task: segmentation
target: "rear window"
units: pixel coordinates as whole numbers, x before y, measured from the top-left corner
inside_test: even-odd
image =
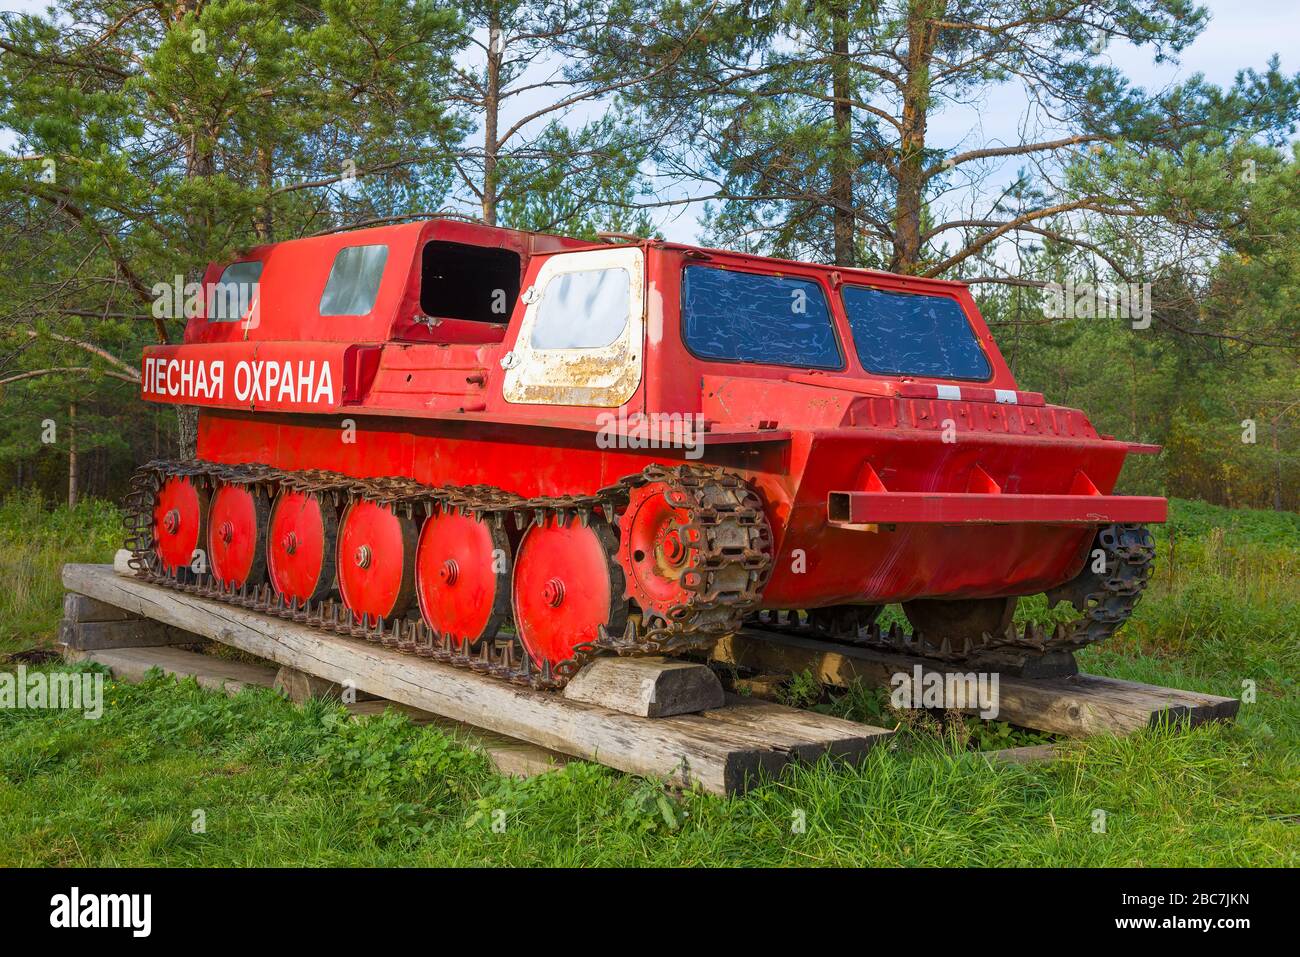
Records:
[[[365,245],[342,248],[336,255],[319,307],[320,316],[359,316],[368,314],[374,307],[388,253],[387,245]]]
[[[683,273],[682,309],[683,335],[688,348],[700,358],[810,368],[835,369],[843,366],[843,359],[822,288],[818,282],[797,278],[740,272],[704,266],[688,266]]]
[[[508,322],[519,292],[521,263],[519,255],[511,250],[436,240],[426,243],[423,250],[420,300],[421,312],[431,317],[503,324]]]
[[[948,297],[891,292],[867,287],[845,285],[842,291],[843,304],[852,330],[858,356],[864,368],[875,373],[976,380],[986,380],[991,374],[990,365],[958,302]]]
[[[217,283],[207,289],[207,319],[211,322],[231,322],[240,320],[246,315],[256,299],[263,266],[262,261],[245,261],[232,263],[225,267]]]

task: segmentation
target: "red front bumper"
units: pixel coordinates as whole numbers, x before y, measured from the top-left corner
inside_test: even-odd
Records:
[[[835,525],[917,524],[969,525],[974,524],[1035,524],[1096,525],[1116,523],[1162,523],[1167,519],[1167,500],[1160,497],[1062,494],[1024,494],[952,492],[938,493],[875,491],[831,491],[828,496],[828,520]]]

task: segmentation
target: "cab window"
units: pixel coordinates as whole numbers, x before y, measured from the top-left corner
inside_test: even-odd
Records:
[[[434,240],[427,243],[423,249],[420,306],[424,315],[441,318],[503,324],[508,322],[519,293],[521,263],[518,253],[505,249]]]
[[[233,322],[241,320],[248,312],[257,298],[258,286],[264,263],[257,261],[233,262],[225,267],[217,283],[206,290],[207,306],[207,318],[209,322]]]
[[[700,358],[821,369],[839,369],[844,363],[822,286],[817,282],[801,278],[742,272],[704,266],[689,266],[683,271],[682,316],[684,340],[690,351]]]
[[[622,267],[558,273],[546,284],[533,328],[530,343],[533,349],[568,349],[605,347],[617,340],[627,325],[630,311],[630,274]]]
[[[319,312],[322,317],[367,315],[374,308],[388,252],[387,245],[363,245],[343,248],[337,253],[320,301]]]
[[[984,381],[991,375],[991,367],[959,303],[946,296],[894,292],[870,287],[845,285],[841,293],[860,361],[866,370],[877,374],[906,375]]]

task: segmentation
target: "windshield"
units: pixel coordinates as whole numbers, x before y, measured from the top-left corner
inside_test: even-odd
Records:
[[[944,296],[892,292],[869,287],[846,285],[842,292],[843,303],[852,331],[859,359],[866,370],[877,374],[907,375],[983,381],[991,376],[991,366],[959,304],[955,299]]]
[[[806,279],[735,271],[705,266],[689,266],[683,272],[682,307],[683,336],[689,349],[700,358],[821,369],[838,369],[844,365],[826,298],[819,283]]]

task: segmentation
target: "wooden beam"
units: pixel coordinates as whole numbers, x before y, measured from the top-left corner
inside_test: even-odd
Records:
[[[625,713],[645,717],[660,717],[704,711],[723,707],[725,694],[718,679],[711,669],[702,664],[656,657],[640,658],[601,658],[588,664],[565,687],[563,692],[565,699],[595,704]]]
[[[1017,747],[985,752],[980,752],[991,763],[1026,764],[1052,763],[1060,759],[1060,753],[1055,745],[1047,744]]]
[[[336,682],[328,681],[287,666],[282,666],[277,671],[274,681],[274,687],[292,701],[301,704],[312,698],[324,698],[339,702],[344,701],[346,688]],[[351,701],[374,700],[375,696],[352,688]]]
[[[64,587],[135,613],[206,636],[259,656],[338,683],[352,682],[359,689],[459,721],[628,772],[662,778],[682,787],[699,787],[716,794],[739,793],[756,782],[761,774],[775,775],[793,759],[824,754],[857,755],[890,735],[888,730],[789,709],[753,713],[753,720],[737,725],[730,706],[715,711],[650,720],[532,690],[366,642],[327,635],[309,627],[115,574],[110,566],[69,564],[63,567]]]
[[[1026,678],[1000,674],[997,719],[1028,728],[1077,737],[1100,733],[1128,733],[1168,721],[1190,725],[1234,718],[1240,703],[1236,699],[1084,674],[1055,678]],[[822,684],[844,688],[857,681],[873,686],[890,687],[897,674],[911,675],[918,666],[923,675],[945,673],[933,660],[891,654],[866,648],[747,628],[741,633],[722,639],[712,651],[710,659],[763,674],[809,672]]]
[[[204,643],[207,639],[183,630],[145,619],[132,617],[124,620],[76,622],[65,620],[60,625],[58,639],[61,644],[80,650],[93,650],[115,648],[148,647]]]
[[[90,622],[113,622],[133,620],[140,620],[139,617],[126,611],[85,596],[69,592],[64,595],[64,620],[75,623]]]
[[[140,683],[151,668],[159,668],[165,674],[178,678],[193,677],[201,688],[235,695],[248,686],[272,688],[277,670],[269,666],[228,660],[195,652],[166,647],[148,647],[87,650],[69,648],[64,651],[66,660],[98,662],[108,668],[115,678],[130,683]]]

